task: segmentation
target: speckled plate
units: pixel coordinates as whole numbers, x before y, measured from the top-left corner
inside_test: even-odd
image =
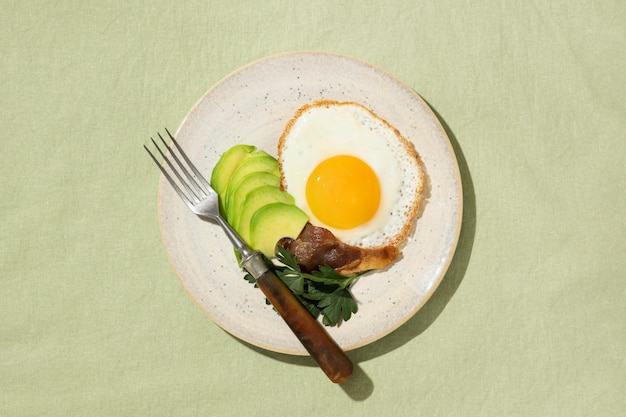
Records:
[[[386,72],[361,61],[344,56],[317,52],[305,52],[273,56],[250,64],[232,73],[212,87],[191,110],[177,131],[176,137],[197,166],[208,177],[221,154],[235,144],[244,143],[255,145],[273,155],[277,154],[277,141],[287,122],[303,104],[321,99],[358,101],[388,121],[413,143],[426,168],[428,195],[409,241],[402,249],[402,258],[386,270],[359,277],[351,289],[360,310],[350,320],[327,330],[345,351],[364,346],[385,336],[403,324],[420,309],[436,289],[450,264],[459,236],[462,214],[462,189],[457,162],[448,138],[432,111],[414,91]],[[277,314],[267,305],[261,292],[246,281],[235,260],[232,248],[220,228],[193,215],[162,177],[159,187],[159,214],[164,243],[174,269],[184,287],[196,303],[224,330],[253,345],[273,351],[306,356],[306,351]]]

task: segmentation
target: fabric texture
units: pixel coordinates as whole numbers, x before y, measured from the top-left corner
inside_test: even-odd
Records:
[[[0,97],[3,161],[0,165],[0,410],[2,416],[476,416],[622,416],[626,414],[626,284],[626,192],[624,184],[626,150],[625,3],[619,1],[437,2],[289,1],[99,1],[24,2],[0,1]],[[358,366],[352,378],[343,385],[331,384],[308,357],[291,357],[248,346],[219,328],[191,300],[173,273],[161,240],[157,212],[158,172],[141,147],[158,131],[177,128],[190,108],[211,86],[235,69],[271,54],[312,49],[345,54],[386,69],[423,96],[438,114],[449,135],[458,158],[464,189],[464,225],[453,264],[432,299],[407,323],[380,341],[348,353]]]

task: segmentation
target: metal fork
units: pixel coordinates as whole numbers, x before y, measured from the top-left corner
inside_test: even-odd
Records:
[[[331,381],[338,383],[345,381],[352,373],[353,365],[351,361],[315,318],[309,313],[288,288],[267,266],[260,253],[250,248],[246,243],[219,213],[219,196],[193,164],[170,132],[165,129],[174,147],[169,145],[160,133],[158,135],[166,151],[162,150],[156,140],[150,139],[166,164],[162,164],[148,147],[143,145],[147,152],[176,192],[196,216],[208,219],[220,225],[235,248],[241,256],[240,266],[249,272],[256,280],[257,285]],[[174,148],[181,157],[177,156]]]

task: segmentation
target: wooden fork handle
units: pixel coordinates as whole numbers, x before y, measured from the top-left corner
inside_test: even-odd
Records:
[[[256,282],[258,286],[285,321],[312,357],[333,383],[341,383],[348,379],[353,370],[353,364],[340,347],[330,336],[319,322],[309,313],[288,288],[274,273],[268,270],[258,277]]]

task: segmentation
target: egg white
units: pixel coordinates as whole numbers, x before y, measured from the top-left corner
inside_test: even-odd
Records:
[[[418,206],[423,179],[423,172],[417,156],[406,139],[402,138],[397,130],[366,108],[356,103],[323,101],[304,106],[289,123],[279,142],[279,163],[283,188],[293,196],[297,206],[308,214],[312,224],[326,228],[342,241],[351,245],[367,248],[395,245],[404,239]],[[319,163],[335,155],[351,155],[359,158],[368,164],[377,175],[381,186],[381,196],[378,210],[371,220],[352,229],[340,229],[328,226],[319,220],[310,209],[306,196],[306,183],[311,173]]]

